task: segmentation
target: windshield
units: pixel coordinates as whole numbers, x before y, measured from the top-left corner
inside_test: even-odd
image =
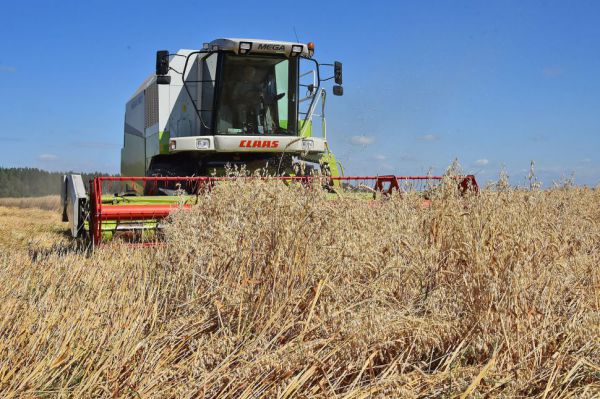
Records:
[[[224,54],[222,62],[222,72],[218,98],[216,129],[216,134],[243,135],[296,135],[297,107],[296,97],[297,85],[297,60],[267,56],[238,56],[231,54]]]

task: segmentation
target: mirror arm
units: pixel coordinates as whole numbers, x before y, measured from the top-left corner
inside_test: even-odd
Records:
[[[322,66],[334,67],[334,75],[328,78],[324,79],[320,79],[320,82],[327,81],[333,79],[334,79],[336,84],[341,85],[342,83],[342,63],[338,61],[333,62],[335,63],[326,63],[318,64],[319,67]]]

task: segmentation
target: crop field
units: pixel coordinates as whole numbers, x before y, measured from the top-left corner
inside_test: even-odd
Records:
[[[0,207],[34,208],[37,209],[57,211],[60,209],[60,196],[56,195],[49,195],[51,196],[34,197],[30,198],[26,197],[20,198],[0,198]]]
[[[333,199],[328,193],[275,183],[237,181],[220,186],[189,211],[176,212],[166,224],[164,245],[145,249],[113,242],[91,251],[70,239],[56,207],[2,202],[0,213],[0,398],[124,397],[129,398],[362,398],[483,397],[592,398],[600,395],[600,189],[571,187],[527,190],[504,187],[482,190],[479,195],[459,196],[449,184],[434,193],[428,207],[416,193],[408,193],[373,202],[345,196]],[[50,205],[53,200],[28,200]]]

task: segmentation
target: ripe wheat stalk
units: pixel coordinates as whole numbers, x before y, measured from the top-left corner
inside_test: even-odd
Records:
[[[600,189],[558,188],[549,190],[485,189],[478,195],[459,196],[450,185],[434,192],[427,208],[418,194],[410,192],[373,203],[340,194],[333,201],[327,192],[270,182],[234,181],[221,185],[191,210],[173,215],[165,231],[166,245],[152,249],[137,249],[115,243],[90,253],[50,251],[35,257],[8,234],[20,226],[1,226],[0,279],[0,395],[4,397],[173,397],[272,398],[315,397],[325,398],[478,396],[499,397],[596,397],[600,392]]]

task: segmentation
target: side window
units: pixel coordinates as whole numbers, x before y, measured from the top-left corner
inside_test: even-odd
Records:
[[[288,89],[289,85],[288,77],[289,77],[289,64],[288,60],[284,60],[275,65],[275,95],[278,97],[283,94],[283,96],[277,100],[278,122],[279,127],[285,130],[288,126],[288,113],[289,91]]]
[[[299,99],[298,128],[299,131],[303,131],[304,135],[310,135],[311,128],[310,121],[307,121],[309,126],[304,127],[304,119],[307,117],[313,96],[316,94],[317,80],[316,67],[315,63],[307,59],[301,58],[299,68],[299,86],[298,95]]]
[[[212,116],[215,86],[218,55],[214,53],[200,60],[201,66],[199,79],[201,82],[200,99],[199,103],[200,113],[203,120],[200,124],[200,134],[203,135],[211,134]]]

